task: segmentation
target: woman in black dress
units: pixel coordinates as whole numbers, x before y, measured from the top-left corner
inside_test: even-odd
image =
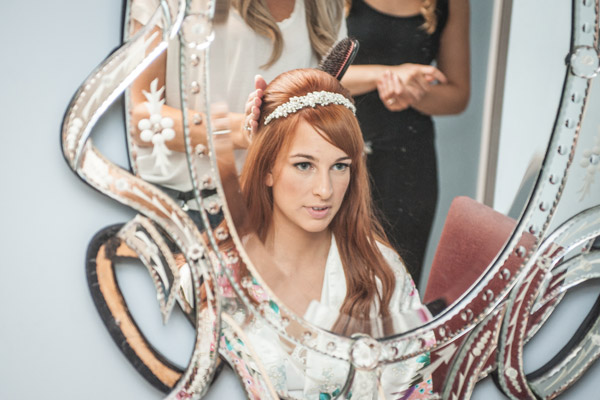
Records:
[[[354,0],[350,6],[347,22],[349,36],[359,40],[360,49],[355,60],[342,81],[355,97],[358,117],[365,139],[369,146],[367,162],[372,181],[372,194],[387,226],[388,236],[402,256],[415,282],[419,282],[421,269],[438,199],[438,186],[434,128],[431,115],[457,114],[463,111],[467,106],[470,90],[469,43],[469,0],[406,0],[400,1],[378,0]]]

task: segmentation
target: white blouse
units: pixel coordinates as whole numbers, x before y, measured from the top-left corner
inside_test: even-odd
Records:
[[[226,101],[230,112],[243,113],[248,96],[254,89],[254,75],[261,74],[268,83],[278,75],[290,69],[316,67],[318,63],[318,57],[311,46],[307,27],[304,1],[296,0],[293,11],[290,17],[278,23],[284,43],[282,54],[276,62],[268,68],[261,67],[269,60],[272,49],[272,43],[270,39],[258,34],[248,27],[237,11],[232,8],[226,23],[214,25],[215,38],[210,47],[209,59],[210,95],[211,103]],[[192,190],[185,153],[172,151],[168,156],[169,166],[168,171],[159,168],[152,147],[138,147],[136,161],[139,174],[144,180],[182,191]],[[176,37],[169,45],[167,52],[167,62],[165,104],[176,108],[180,107],[178,63],[179,57],[179,42]],[[146,24],[159,5],[159,0],[133,0],[131,7],[131,18],[142,24]],[[197,171],[208,171],[210,167],[208,160],[195,158]],[[245,150],[239,150],[236,154],[239,170],[245,156]],[[348,33],[343,19],[337,39],[344,38]],[[187,107],[194,109],[199,105],[192,102]]]

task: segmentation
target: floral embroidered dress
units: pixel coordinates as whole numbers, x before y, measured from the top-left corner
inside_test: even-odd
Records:
[[[260,320],[255,320],[245,329],[246,339],[258,357],[276,391],[284,398],[329,399],[339,394],[346,381],[350,366],[348,362],[331,358],[301,346],[283,342],[269,324]],[[394,271],[397,283],[390,305],[390,312],[395,332],[404,332],[422,324],[431,318],[429,312],[421,303],[413,282],[396,253],[388,247],[380,245],[380,250]],[[346,282],[342,264],[335,240],[333,237],[327,260],[320,301],[313,301],[309,306],[304,316],[305,320],[324,329],[331,329],[337,318],[346,293]],[[429,364],[429,355],[423,355],[401,362],[385,366],[382,371],[380,380],[387,399],[414,399],[427,398],[432,392],[432,385],[430,377],[421,377],[418,370]],[[237,364],[236,369],[240,370],[241,357],[236,356],[232,346],[220,350],[228,353],[226,358]],[[407,343],[401,352],[410,352],[418,348],[418,343]],[[222,284],[224,295],[233,295],[232,291]],[[246,374],[245,379],[248,386],[252,387],[253,380]],[[374,304],[372,308],[373,317],[377,315],[378,305]],[[426,338],[428,344],[432,344],[435,340],[432,336]],[[252,369],[252,365],[242,365],[242,370]],[[229,265],[230,271],[235,272],[236,265]]]

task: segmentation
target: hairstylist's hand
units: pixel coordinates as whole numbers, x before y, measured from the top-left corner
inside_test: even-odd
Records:
[[[400,81],[398,77],[389,70],[387,69],[377,81],[377,88],[380,99],[386,108],[391,111],[401,111],[409,107],[411,103],[411,99],[404,84]]]
[[[377,86],[380,98],[386,107],[391,111],[401,111],[420,101],[430,89],[430,86],[436,82],[441,83],[446,83],[448,78],[438,69],[434,66],[417,64],[406,63],[391,68],[385,72],[379,80]]]
[[[247,135],[249,141],[256,132],[258,127],[258,121],[260,117],[260,107],[262,103],[263,92],[267,85],[267,84],[263,77],[259,75],[255,75],[255,90],[251,92],[246,103],[243,130]]]

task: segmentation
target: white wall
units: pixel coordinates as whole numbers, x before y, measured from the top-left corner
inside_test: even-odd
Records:
[[[509,44],[506,78],[499,148],[498,167],[496,178],[497,185],[493,206],[498,211],[508,213],[529,163],[535,156],[544,156],[558,108],[566,71],[565,58],[569,51],[571,22],[570,2],[562,0],[514,1]],[[532,15],[536,16],[534,21]]]

